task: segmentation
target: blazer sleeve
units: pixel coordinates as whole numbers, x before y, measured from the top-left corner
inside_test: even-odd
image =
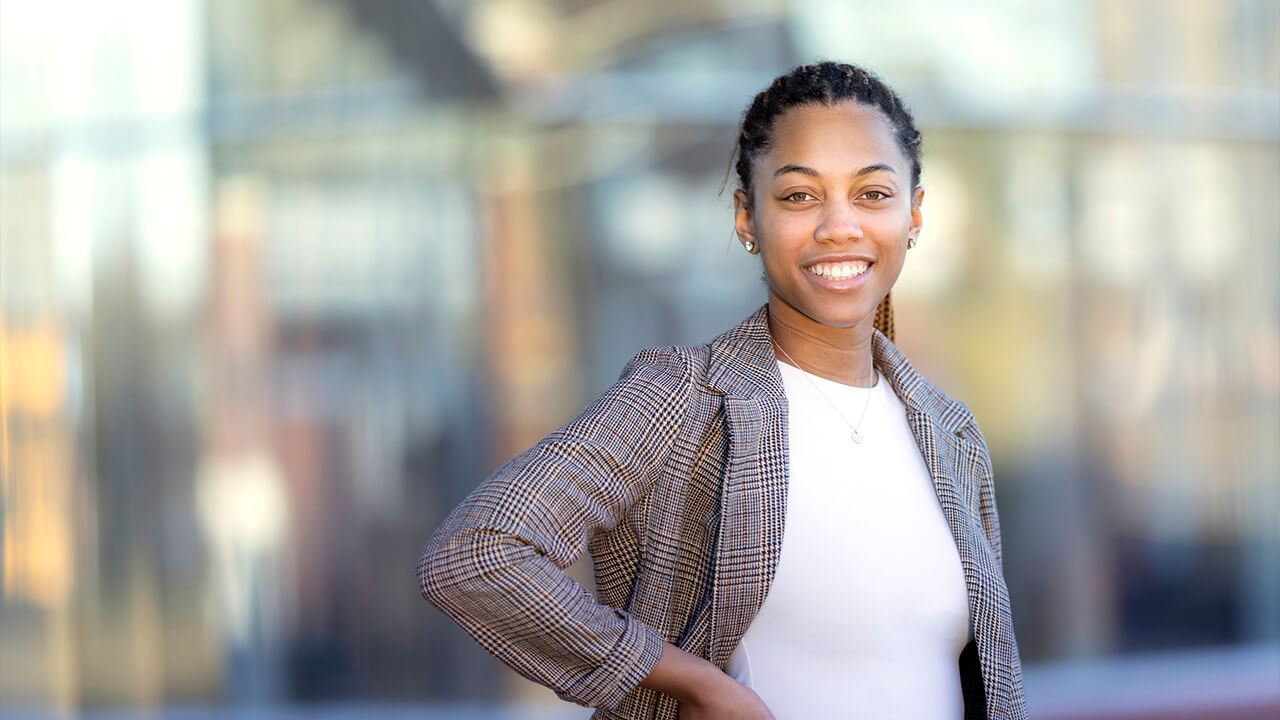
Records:
[[[615,708],[658,664],[666,639],[625,611],[599,603],[563,570],[583,553],[592,534],[610,531],[652,486],[670,454],[692,391],[692,376],[681,356],[671,349],[654,348],[639,353],[626,366],[617,382],[577,417],[493,473],[446,518],[425,547],[416,567],[421,594],[458,624],[486,650],[524,676],[553,689],[560,698],[590,707]]]

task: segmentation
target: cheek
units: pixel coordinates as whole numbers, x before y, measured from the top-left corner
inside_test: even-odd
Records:
[[[901,269],[906,259],[907,247],[907,237],[910,227],[910,220],[909,216],[904,219],[896,215],[886,215],[873,220],[874,224],[863,225],[874,236],[881,262],[894,276]]]
[[[900,216],[896,213],[886,214],[868,220],[863,228],[873,233],[878,243],[887,249],[891,248],[895,252],[905,253],[907,236],[911,225],[910,215]]]
[[[881,249],[879,263],[882,267],[882,281],[889,287],[896,283],[904,269],[907,257],[905,236],[898,236],[895,240],[887,241]]]
[[[762,238],[767,242],[771,241],[776,245],[794,244],[812,236],[813,232],[813,221],[809,214],[803,213],[787,212],[785,213],[774,213],[765,218],[759,229],[763,232]]]
[[[903,204],[872,213],[868,213],[863,217],[867,226],[874,226],[880,234],[897,234],[904,238],[909,230],[912,220],[911,210],[908,205]]]

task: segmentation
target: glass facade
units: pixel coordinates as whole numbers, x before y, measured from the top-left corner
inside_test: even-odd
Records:
[[[612,382],[628,357],[646,345],[705,342],[765,301],[760,268],[733,241],[730,187],[721,192],[740,112],[774,74],[818,57],[848,60],[876,70],[908,100],[924,133],[925,228],[894,291],[898,343],[922,372],[978,415],[995,462],[1008,579],[1034,716],[1107,718],[1109,691],[1159,715],[1171,689],[1217,677],[1246,678],[1202,715],[1280,709],[1280,461],[1280,9],[1270,0],[928,3],[533,0],[343,2],[339,0],[141,0],[105,5],[0,1],[0,713],[206,712],[269,707],[283,712],[440,713],[439,717],[581,716],[497,663],[419,596],[412,571],[420,549],[446,512],[498,465],[563,423]],[[1073,682],[1100,689],[1092,706],[1072,693]],[[590,587],[586,562],[570,571]]]

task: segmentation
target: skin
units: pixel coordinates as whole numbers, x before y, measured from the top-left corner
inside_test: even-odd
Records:
[[[830,106],[808,105],[789,109],[775,119],[771,149],[756,158],[752,170],[753,195],[735,191],[735,227],[740,242],[762,258],[768,289],[771,336],[803,369],[830,380],[863,387],[872,387],[875,379],[871,345],[875,309],[895,283],[904,265],[909,237],[917,237],[922,225],[923,188],[912,187],[911,162],[897,145],[892,127],[881,111],[849,101]],[[656,669],[640,684],[680,700],[680,720],[775,720],[760,697],[706,660],[667,643]],[[857,282],[820,281],[806,268],[815,262],[838,255],[862,255],[872,266]]]
[[[678,716],[680,720],[776,720],[765,704],[750,688],[739,683],[706,659],[683,651],[671,643],[667,643],[656,667],[640,684],[644,687],[654,689],[676,698],[680,703]]]
[[[755,160],[752,170],[753,197],[740,190],[734,195],[736,231],[740,241],[762,257],[768,287],[770,332],[775,341],[806,371],[842,383],[863,387],[875,385],[871,346],[875,309],[895,283],[904,265],[908,237],[917,237],[922,227],[923,188],[912,186],[911,163],[898,145],[891,125],[881,111],[849,101],[830,106],[808,105],[789,109],[775,120],[772,146]],[[838,255],[860,255],[873,263],[854,288],[834,289],[804,268],[816,261]]]

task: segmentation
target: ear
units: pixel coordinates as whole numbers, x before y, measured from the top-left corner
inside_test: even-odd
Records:
[[[923,223],[923,218],[921,208],[924,195],[924,190],[922,186],[917,186],[912,193],[911,210],[911,222],[909,228],[909,236],[918,239]]]
[[[753,211],[750,198],[742,189],[734,191],[735,230],[740,242],[745,246],[748,242],[752,243],[752,249],[747,252],[758,253],[760,246],[756,236]]]

